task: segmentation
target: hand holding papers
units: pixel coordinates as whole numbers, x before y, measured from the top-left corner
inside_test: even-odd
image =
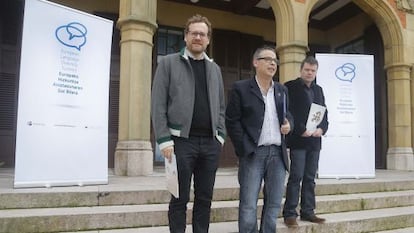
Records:
[[[176,159],[176,155],[174,154],[172,154],[170,163],[168,159],[165,159],[165,168],[166,176],[167,188],[170,193],[176,198],[179,198],[179,192],[178,175]]]
[[[312,133],[316,130],[317,126],[321,123],[325,113],[326,109],[324,106],[313,103],[312,102],[308,117],[306,125],[306,130],[312,132]]]

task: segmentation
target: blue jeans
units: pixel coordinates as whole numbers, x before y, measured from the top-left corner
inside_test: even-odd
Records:
[[[238,176],[240,187],[239,220],[239,233],[257,233],[257,203],[262,182],[264,182],[263,190],[264,196],[264,204],[261,216],[260,233],[276,233],[276,221],[280,210],[281,202],[284,191],[284,186],[286,171],[283,163],[281,147],[275,146],[262,146],[257,148],[254,154],[249,156],[243,156],[239,157],[239,171]]]
[[[187,139],[178,137],[173,137],[174,143],[174,151],[176,155],[177,163],[179,186],[179,198],[171,197],[168,214],[170,233],[184,233],[186,228],[186,216],[187,204],[190,198],[190,190],[192,175],[194,180],[194,200],[192,221],[193,233],[208,233],[210,218],[210,212],[216,173],[218,167],[219,157],[221,150],[221,144],[213,137],[205,137],[191,136]]]
[[[315,203],[315,178],[318,167],[319,155],[320,150],[314,151],[310,151],[302,149],[295,149],[290,151],[290,157],[291,161],[289,177],[286,192],[286,196],[283,213],[284,218],[297,217],[298,215],[296,210],[299,200],[299,192],[301,197],[300,208],[300,216],[305,217],[309,217],[314,215]],[[300,186],[302,181],[302,187]]]

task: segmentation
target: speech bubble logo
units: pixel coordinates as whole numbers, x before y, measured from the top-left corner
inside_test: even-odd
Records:
[[[352,82],[352,81],[355,77],[356,74],[355,73],[356,68],[354,64],[350,63],[345,63],[345,64],[339,67],[335,70],[335,75],[339,80],[344,81]]]
[[[85,45],[87,40],[86,36],[87,32],[87,28],[83,25],[77,22],[73,22],[59,27],[55,30],[55,35],[58,41],[62,44],[68,47],[72,47],[75,48],[80,51],[81,47]]]

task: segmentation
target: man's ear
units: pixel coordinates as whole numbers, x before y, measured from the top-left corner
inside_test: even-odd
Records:
[[[256,67],[257,67],[258,60],[254,59],[252,62],[253,66]]]

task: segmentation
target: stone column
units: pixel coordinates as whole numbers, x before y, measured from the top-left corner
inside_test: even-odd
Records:
[[[412,128],[411,121],[412,123],[411,104],[411,84],[410,77],[411,66],[407,64],[398,63],[392,64],[386,67],[388,80],[388,119],[389,127],[388,132],[389,148],[387,154],[387,169],[406,170],[414,170],[414,161],[412,145]]]
[[[273,0],[267,0],[272,7],[276,20],[276,50],[279,56],[281,63],[279,67],[279,75],[281,83],[294,79],[299,75],[301,61],[305,58],[308,49],[308,21],[310,9],[312,9],[313,1],[303,1],[291,0],[287,1]]]
[[[277,46],[277,51],[279,58],[281,62],[279,70],[280,83],[284,83],[290,80],[294,79],[298,77],[300,73],[300,65],[302,61],[305,57],[308,50],[308,46],[303,43],[297,42],[293,43],[284,44]]]
[[[121,38],[120,45],[121,49],[120,70],[119,124],[118,139],[115,155],[115,175],[135,176],[151,174],[153,171],[153,154],[150,139],[150,98],[151,88],[153,35],[157,27],[156,20],[156,7],[157,1],[151,0],[120,0],[119,18],[117,25],[121,32]]]

